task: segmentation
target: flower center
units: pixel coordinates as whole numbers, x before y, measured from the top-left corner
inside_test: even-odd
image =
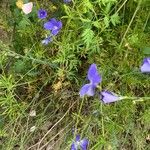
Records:
[[[56,26],[54,26],[53,29],[56,30],[59,28]]]
[[[76,142],[77,148],[78,149],[80,150],[81,147],[79,146],[81,145],[80,141],[78,141]]]
[[[41,16],[44,16],[45,14],[45,12],[41,12]]]

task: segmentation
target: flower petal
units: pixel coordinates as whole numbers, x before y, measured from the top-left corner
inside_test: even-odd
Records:
[[[101,98],[104,103],[109,103],[114,102],[122,99],[121,98],[121,97],[116,96],[116,95],[111,92],[107,91],[102,91],[101,94]]]
[[[150,64],[150,57],[146,58],[144,58],[143,63],[147,63],[146,62]]]
[[[54,25],[58,24],[57,23],[57,20],[54,18],[50,19],[49,22],[50,22]]]
[[[89,142],[87,139],[83,139],[82,141],[81,139],[80,146],[82,150],[87,150],[87,149]]]
[[[88,78],[92,84],[95,84],[96,86],[100,83],[102,79],[97,70],[97,68],[96,64],[92,64],[89,69],[88,72]]]
[[[53,30],[51,31],[52,35],[57,35],[59,33],[59,29],[55,29],[57,30]]]
[[[85,96],[83,95],[94,96],[95,92],[95,88],[96,88],[94,85],[90,84],[86,84],[81,88],[79,94],[80,92],[80,97],[81,97]]]
[[[76,135],[76,142],[80,141],[80,135]]]
[[[52,30],[54,25],[53,26],[52,22],[48,21],[49,22],[44,23],[44,28],[47,30]]]
[[[57,23],[58,28],[61,29],[62,27],[62,23],[63,22],[59,21]]]
[[[25,4],[23,4],[22,9],[22,10],[25,14],[29,14],[32,10],[33,6],[33,3],[31,2]]]
[[[62,0],[65,2],[63,3],[68,3],[72,1],[73,0]]]
[[[150,58],[145,58],[143,61],[143,63],[140,69],[142,73],[150,73]]]
[[[71,148],[71,150],[78,150],[77,147],[78,146],[74,143],[76,142],[72,143]]]

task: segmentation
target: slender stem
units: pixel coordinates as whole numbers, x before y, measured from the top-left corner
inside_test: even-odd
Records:
[[[143,32],[144,32],[147,25],[148,21],[150,17],[150,11],[147,17],[146,21],[143,28]]]
[[[150,97],[125,97],[122,99],[131,99],[137,101],[146,100],[150,100]]]
[[[142,0],[140,0],[136,9],[134,13],[128,26],[124,34],[119,47],[121,47],[126,36],[133,21],[140,7],[141,1]]]
[[[101,103],[101,112],[102,116],[101,120],[102,128],[102,135],[104,138],[105,134],[104,129],[104,124],[103,111],[103,103]]]
[[[123,3],[115,13],[118,13],[122,8],[128,0],[125,0]]]
[[[74,136],[76,136],[77,127],[79,122],[79,116],[81,112],[83,104],[85,98],[82,98],[81,104],[79,109],[77,119],[75,127],[75,132]]]
[[[133,100],[133,103],[140,102],[142,102],[146,100],[150,100],[150,97],[130,97],[124,96],[126,97],[122,97],[120,100],[128,99]]]

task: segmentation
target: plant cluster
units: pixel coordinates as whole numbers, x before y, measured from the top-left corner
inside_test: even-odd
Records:
[[[149,137],[148,129],[149,130],[150,82],[150,23],[149,0],[56,0],[46,1],[36,0],[12,0],[8,2],[4,1],[0,2],[0,10],[2,15],[0,17],[0,118],[0,149],[29,149],[44,149],[77,150],[126,149],[148,149]],[[85,81],[86,71],[87,76]]]

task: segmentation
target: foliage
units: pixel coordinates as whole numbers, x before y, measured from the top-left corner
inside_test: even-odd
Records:
[[[86,137],[90,140],[89,150],[114,149],[138,149],[136,150],[148,149],[148,144],[150,140],[148,131],[149,129],[150,104],[149,100],[135,102],[129,99],[105,106],[99,99],[99,97],[81,99],[79,96],[79,90],[85,82],[85,78],[89,65],[93,63],[97,64],[98,68],[102,75],[103,79],[102,87],[114,91],[120,95],[132,97],[150,97],[150,92],[149,87],[150,79],[149,74],[141,74],[138,67],[141,65],[143,58],[150,56],[150,17],[149,4],[148,0],[127,0],[74,0],[68,4],[58,0],[44,1],[36,0],[32,13],[25,15],[21,10],[16,7],[16,0],[6,1],[2,0],[0,3],[0,11],[2,15],[0,17],[0,110],[0,144],[0,149],[9,150],[18,148],[22,150],[30,148],[32,145],[36,149],[45,147],[55,149],[65,150],[69,149],[74,137],[72,130],[76,133],[80,133],[81,137]],[[63,27],[57,36],[46,46],[42,45],[41,41],[48,35],[48,31],[44,30],[43,24],[51,18],[57,18],[63,22]],[[37,10],[41,8],[47,10],[49,16],[44,20],[37,19]],[[36,116],[31,118],[30,114],[30,110],[36,110]],[[30,130],[32,126],[36,126],[35,131]]]

